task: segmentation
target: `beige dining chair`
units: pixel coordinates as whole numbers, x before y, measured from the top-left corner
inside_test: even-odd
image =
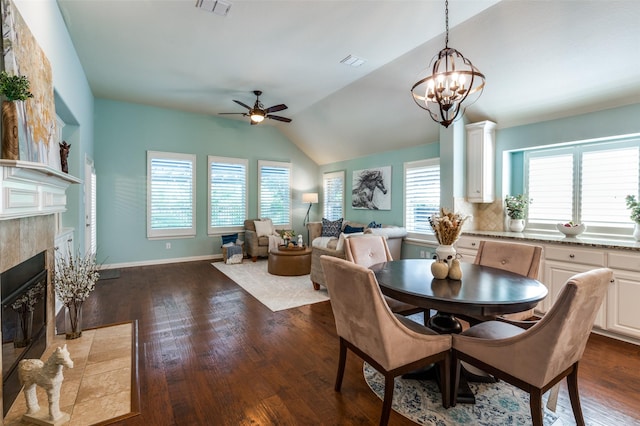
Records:
[[[345,257],[347,260],[368,268],[375,264],[394,260],[393,259],[384,236],[376,235],[366,235],[353,238],[347,238],[344,243],[345,249]],[[384,297],[392,312],[407,316],[417,313],[423,312],[425,324],[429,316],[429,310],[394,299],[385,295]]]
[[[397,314],[393,314],[384,300],[373,271],[362,266],[339,258],[323,255],[320,259],[325,276],[340,345],[338,368],[334,390],[340,392],[344,374],[348,349],[367,362],[385,377],[385,388],[380,425],[387,425],[391,411],[395,377],[436,363],[440,366],[442,401],[443,407],[448,408],[450,403],[449,383],[450,379],[450,358],[451,336],[438,334],[428,328]]]
[[[612,277],[612,271],[607,268],[600,268],[573,276],[566,282],[553,306],[541,320],[527,330],[501,321],[489,321],[473,326],[459,335],[453,335],[452,368],[452,389],[456,389],[460,374],[460,360],[468,363],[529,393],[531,415],[534,426],[542,426],[542,395],[566,377],[572,408],[577,425],[584,425],[578,390],[578,365],[582,356],[596,316]],[[452,405],[456,404],[456,393],[452,392]]]
[[[541,246],[525,244],[483,240],[479,242],[479,247],[473,264],[487,266],[511,272],[534,279],[538,279],[542,250]],[[526,311],[501,315],[500,318],[511,321],[526,321],[536,317],[533,308]],[[497,317],[474,317],[470,319],[472,323],[494,319]],[[533,323],[521,324],[521,326],[529,326]]]

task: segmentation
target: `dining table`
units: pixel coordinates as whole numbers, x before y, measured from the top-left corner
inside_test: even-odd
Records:
[[[463,327],[458,317],[490,319],[498,315],[526,311],[533,308],[548,295],[548,290],[545,285],[537,280],[501,269],[461,262],[462,279],[435,279],[431,271],[431,264],[435,261],[428,259],[403,259],[371,265],[370,269],[374,272],[382,293],[394,299],[436,312],[433,316],[425,316],[426,326],[441,334],[452,334],[462,332]],[[458,390],[458,403],[475,403],[475,398],[466,381],[492,381],[492,378],[479,371],[473,372],[463,367],[463,372]],[[437,368],[410,374],[404,377],[415,379],[434,378],[431,373],[437,373]]]

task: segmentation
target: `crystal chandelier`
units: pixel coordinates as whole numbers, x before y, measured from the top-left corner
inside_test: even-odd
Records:
[[[426,72],[431,71],[431,74],[417,81],[411,89],[413,98],[417,105],[428,111],[432,119],[445,127],[449,126],[458,116],[462,117],[467,107],[475,102],[481,94],[485,85],[485,77],[471,62],[455,49],[448,47],[449,35],[448,6],[448,0],[446,0],[445,5],[446,34],[445,47],[438,54],[434,56]],[[465,107],[461,105],[466,102]]]

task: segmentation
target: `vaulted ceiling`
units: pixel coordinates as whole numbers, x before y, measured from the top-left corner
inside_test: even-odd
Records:
[[[284,102],[289,108],[276,114],[293,119],[289,124],[270,120],[258,126],[275,125],[319,165],[439,140],[439,125],[413,102],[409,90],[436,53],[444,47],[444,1],[426,0],[335,0],[233,0],[227,17],[195,8],[195,0],[57,0],[95,97],[99,97],[209,114],[226,119],[250,120],[240,115],[217,115],[222,112],[245,112],[233,99],[253,106],[255,89],[264,91],[261,100],[266,107]],[[466,111],[470,122],[491,119],[501,128],[563,117],[640,102],[640,2],[635,0],[616,1],[556,0],[449,0],[450,46],[459,50],[486,75],[487,83],[481,98]],[[367,60],[361,67],[350,67],[339,62],[349,54]]]

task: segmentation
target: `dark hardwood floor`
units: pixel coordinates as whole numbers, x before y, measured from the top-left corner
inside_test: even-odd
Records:
[[[120,278],[101,281],[85,304],[84,325],[90,327],[138,319],[139,331],[141,414],[117,424],[128,425],[368,425],[378,423],[382,402],[370,391],[362,376],[362,361],[350,352],[341,394],[333,391],[337,365],[338,345],[330,302],[325,302],[274,313],[205,261],[120,269]],[[581,364],[579,380],[583,410],[588,425],[640,425],[640,347],[593,335],[589,342]],[[564,383],[560,393],[558,411],[565,426],[575,424]],[[392,411],[390,425],[408,425],[415,424]]]

